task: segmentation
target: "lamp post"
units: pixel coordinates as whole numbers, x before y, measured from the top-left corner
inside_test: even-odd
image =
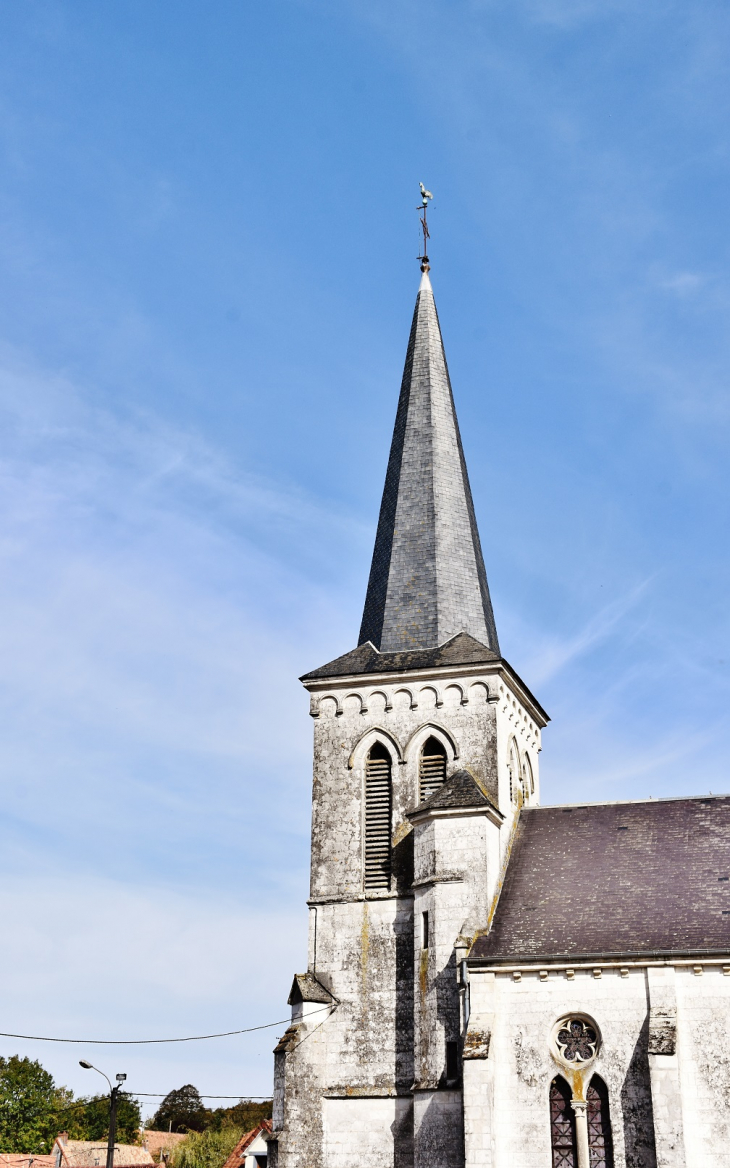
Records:
[[[85,1069],[92,1069],[103,1076],[109,1085],[110,1091],[110,1113],[107,1151],[106,1168],[114,1168],[114,1152],[116,1135],[118,1095],[127,1076],[123,1074],[116,1074],[116,1084],[113,1088],[107,1075],[85,1060],[80,1060],[80,1066]]]

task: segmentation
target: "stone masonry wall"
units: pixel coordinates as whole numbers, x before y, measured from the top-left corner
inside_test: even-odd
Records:
[[[677,1053],[650,1054],[651,994],[647,969],[641,967],[601,968],[599,977],[592,969],[529,971],[518,974],[472,971],[470,987],[471,1011],[468,1031],[488,1035],[488,1056],[464,1064],[464,1095],[467,1168],[535,1168],[551,1164],[548,1095],[550,1082],[561,1070],[551,1054],[551,1030],[560,1017],[570,1012],[585,1013],[597,1023],[603,1038],[600,1053],[590,1072],[602,1076],[609,1093],[615,1168],[708,1168],[730,1168],[730,1057],[730,967],[704,965],[700,974],[687,965],[676,968]],[[680,1091],[667,1109],[661,1096],[676,1061]],[[683,1139],[664,1141],[661,1158],[657,1154],[663,1129],[684,1132]],[[682,1115],[671,1114],[679,1105]]]
[[[400,679],[311,684],[314,750],[309,969],[336,999],[333,1009],[302,1023],[288,1049],[277,1054],[277,1115],[280,1119],[277,1168],[345,1168],[349,1165],[396,1168],[430,1164],[424,1149],[450,1148],[442,1168],[463,1164],[461,1137],[461,1091],[445,1089],[445,1042],[459,1039],[459,1002],[455,978],[454,943],[461,929],[485,917],[503,864],[501,837],[507,838],[519,803],[510,799],[509,782],[500,772],[508,763],[510,743],[518,743],[522,760],[529,751],[534,790],[527,797],[537,799],[539,728],[512,686],[508,674],[491,667],[467,670],[462,667],[441,677],[403,675]],[[447,775],[466,766],[504,807],[506,823],[501,831],[482,816],[453,827],[444,821],[433,826],[428,852],[419,859],[419,872],[430,876],[450,863],[458,880],[413,890],[414,830],[406,816],[418,803],[418,766],[422,746],[431,734],[442,742],[447,755]],[[363,830],[365,761],[374,741],[381,741],[391,754],[393,795],[393,879],[390,891],[363,889]],[[414,896],[429,898],[434,923],[433,947],[424,976],[414,926]],[[415,1018],[423,1011],[423,1051],[418,1047],[424,1082],[440,1085],[432,1100],[410,1093],[420,1073],[414,1064]],[[381,1136],[364,1147],[361,1135],[369,1123]]]

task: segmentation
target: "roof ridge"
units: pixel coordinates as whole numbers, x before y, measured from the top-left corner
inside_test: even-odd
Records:
[[[574,809],[581,809],[593,807],[612,806],[624,806],[646,804],[654,804],[685,801],[706,801],[712,799],[725,799],[730,798],[730,792],[726,793],[711,793],[703,795],[668,796],[664,797],[647,797],[643,799],[622,800],[585,801],[578,803],[542,804],[525,807],[524,811],[533,811],[552,810],[569,808]]]

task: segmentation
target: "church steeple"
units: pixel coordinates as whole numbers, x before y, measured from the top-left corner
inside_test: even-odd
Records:
[[[472,499],[432,287],[425,265],[412,323],[361,628],[359,644],[369,641],[381,652],[399,652],[439,646],[463,630],[498,655],[499,647]]]

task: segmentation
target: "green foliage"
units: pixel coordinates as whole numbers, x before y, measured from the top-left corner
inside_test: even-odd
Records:
[[[146,1126],[154,1130],[181,1132],[201,1132],[208,1127],[209,1112],[203,1103],[197,1088],[190,1083],[180,1088],[169,1092],[158,1108],[155,1114]]]
[[[209,1112],[208,1128],[214,1130],[220,1130],[227,1126],[235,1126],[245,1131],[249,1131],[258,1125],[262,1120],[271,1118],[272,1112],[272,1101],[258,1101],[242,1100],[230,1108],[218,1108]]]
[[[187,1139],[174,1149],[172,1157],[172,1168],[221,1168],[246,1129],[233,1126],[226,1126],[218,1130],[208,1130],[200,1132],[191,1132]]]
[[[8,1058],[0,1058],[0,1152],[8,1153],[19,1152],[46,1153],[50,1151],[58,1130],[57,1117],[67,1100],[68,1092],[56,1088],[53,1078],[37,1061],[15,1055]]]
[[[193,1085],[189,1084],[168,1093],[156,1112],[144,1125],[149,1129],[167,1131],[179,1132],[210,1131],[218,1132],[233,1127],[245,1132],[250,1130],[272,1114],[272,1101],[262,1101],[241,1100],[232,1107],[211,1109],[206,1108],[198,1091]]]
[[[56,1087],[52,1075],[37,1061],[15,1056],[0,1059],[0,1153],[47,1153],[51,1151],[56,1135],[64,1129],[72,1139],[91,1140],[104,1140],[108,1139],[110,1101],[107,1094],[74,1100],[73,1092],[64,1087]],[[139,1105],[135,1099],[121,1094],[118,1105],[117,1143],[135,1143],[141,1120]]]
[[[61,1117],[59,1130],[67,1130],[71,1139],[88,1140],[104,1140],[108,1139],[109,1125],[110,1099],[108,1095],[99,1095],[86,1098],[82,1097],[70,1103]],[[120,1094],[118,1101],[116,1142],[123,1144],[135,1144],[141,1123],[140,1106],[135,1099],[125,1094]]]

